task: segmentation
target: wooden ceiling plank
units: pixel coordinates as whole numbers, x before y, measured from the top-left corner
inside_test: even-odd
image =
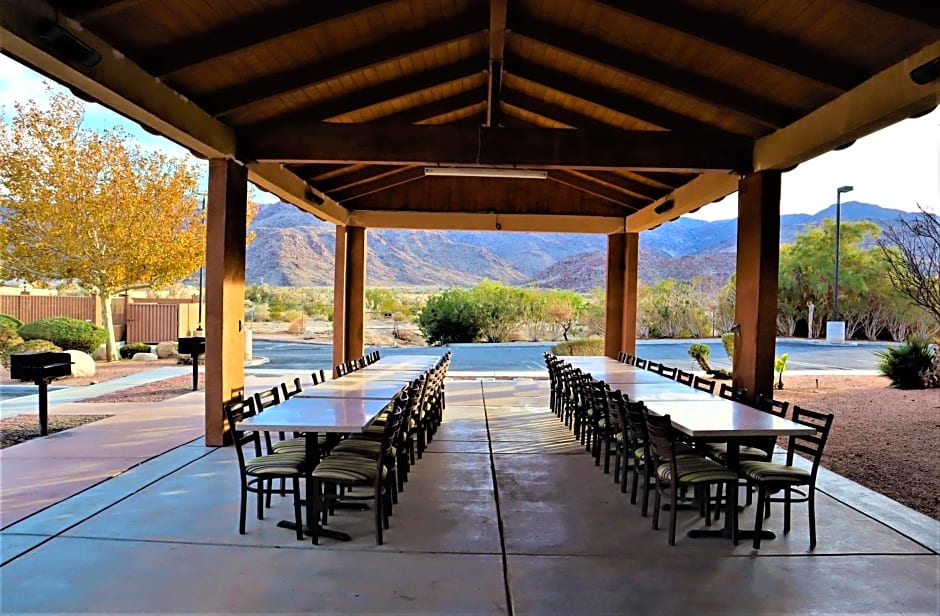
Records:
[[[407,109],[385,116],[378,118],[378,122],[405,124],[410,124],[426,120],[473,106],[485,101],[487,96],[486,90],[482,88],[477,88],[459,94]]]
[[[81,0],[77,2],[56,2],[60,10],[64,12],[71,17],[82,22],[91,21],[116,14],[122,11],[128,10],[139,4],[147,0]]]
[[[876,8],[886,13],[926,24],[936,29],[940,29],[940,7],[935,0],[853,0],[854,2],[868,5]]]
[[[530,18],[519,22],[525,25],[525,30],[513,32],[545,46],[549,46],[611,68],[678,91],[708,104],[740,114],[773,128],[779,128],[787,125],[800,116],[798,112],[717,80],[674,65],[606,43],[594,37],[586,36],[572,29],[556,27],[544,22]]]
[[[344,173],[350,167],[347,165],[325,164],[306,164],[302,165],[295,165],[290,167],[291,171],[300,177],[310,181],[319,179],[323,179]]]
[[[400,169],[386,165],[367,165],[358,168],[354,171],[316,182],[315,187],[323,192],[330,193],[334,191],[342,191],[348,188],[377,180],[388,175],[400,172]]]
[[[716,127],[605,86],[587,82],[555,69],[547,68],[517,57],[513,57],[505,70],[514,76],[590,102],[628,116],[639,119],[668,130],[677,130],[721,133]]]
[[[347,0],[343,2],[311,3],[307,0],[296,0],[260,14],[251,15],[222,24],[208,31],[197,33],[185,39],[174,41],[147,54],[140,62],[148,71],[158,77],[163,77],[225,56],[268,43],[300,31],[373,8],[383,3],[375,0]]]
[[[501,232],[533,232],[609,234],[624,231],[624,217],[609,216],[491,213],[418,212],[408,211],[354,210],[350,214],[349,224],[371,228],[438,230],[493,231],[498,221],[501,227]]]
[[[270,125],[277,125],[283,122],[308,121],[321,121],[340,116],[410,94],[462,79],[483,72],[484,59],[480,58],[470,58],[460,62],[440,67],[414,75],[355,91],[348,95],[299,109],[284,116],[280,116],[251,125],[247,128],[254,130]],[[426,116],[420,119],[426,119],[433,116]]]
[[[507,30],[507,12],[508,0],[490,0],[489,43],[489,68],[486,116],[485,126],[491,127],[499,125],[499,104],[502,81],[503,59]]]
[[[668,190],[658,189],[639,181],[608,171],[581,171],[580,174],[587,177],[646,200],[648,202],[656,200],[668,194]]]
[[[339,202],[344,204],[350,201],[399,186],[403,184],[424,178],[424,168],[412,167],[405,167],[383,175],[375,180],[340,191],[335,192],[332,196]]]
[[[541,99],[508,88],[503,95],[503,101],[508,104],[545,118],[579,129],[599,131],[623,130],[618,127],[611,125],[575,111],[558,106]]]
[[[628,209],[632,212],[640,209],[648,204],[650,200],[636,198],[612,189],[571,172],[560,170],[554,170],[548,173],[548,179],[600,198]]]
[[[405,34],[398,32],[387,38],[364,47],[339,54],[334,57],[256,78],[211,94],[202,101],[203,107],[213,115],[218,117],[248,108],[276,97],[365,70],[374,65],[389,62],[483,32],[482,22],[476,9],[455,18],[420,31]]]
[[[549,168],[620,169],[660,169],[689,171],[726,170],[749,170],[753,143],[748,139],[725,135],[663,131],[608,131],[604,133],[564,129],[510,129],[412,125],[312,123],[296,123],[254,132],[246,132],[239,135],[239,156],[247,160],[289,163],[314,162],[341,162],[377,164],[444,165],[498,165]]]
[[[866,74],[863,69],[810,48],[795,38],[777,32],[756,28],[740,20],[724,15],[719,15],[684,4],[680,7],[660,2],[632,2],[628,4],[615,0],[597,0],[602,4],[624,13],[632,15],[724,48],[741,55],[747,56],[805,78],[836,89],[849,90],[865,80]]]

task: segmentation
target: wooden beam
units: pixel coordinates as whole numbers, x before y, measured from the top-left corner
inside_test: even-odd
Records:
[[[314,190],[303,180],[281,165],[268,163],[248,163],[248,180],[280,198],[321,219],[336,224],[345,224],[348,217],[348,211],[327,195]]]
[[[499,125],[499,105],[502,82],[503,60],[507,30],[507,10],[508,0],[490,0],[489,41],[489,69],[487,99],[486,118],[485,126],[494,127]]]
[[[321,121],[347,114],[423,90],[436,87],[484,72],[483,68],[484,62],[482,58],[471,58],[456,63],[432,69],[416,75],[410,75],[403,78],[354,91],[350,94],[318,103],[293,111],[286,115],[276,117],[245,127],[246,130],[266,130],[266,127],[273,126],[286,122]]]
[[[934,0],[855,0],[855,2],[871,6],[891,15],[901,17],[928,25],[936,29],[940,29],[940,8]]]
[[[461,230],[494,231],[498,221],[502,232],[536,232],[608,234],[624,228],[624,218],[609,216],[587,216],[540,214],[509,214],[399,211],[354,210],[350,215],[351,224],[374,228],[437,230]]]
[[[591,82],[584,81],[564,72],[542,66],[518,57],[512,57],[506,69],[508,73],[525,80],[589,102],[668,130],[707,132],[722,133],[716,127],[614,89]]]
[[[332,164],[304,164],[300,165],[292,165],[287,169],[299,177],[309,182],[326,179],[352,171],[358,167],[354,165]]]
[[[334,20],[344,18],[374,7],[382,3],[374,0],[346,0],[342,2],[312,4],[306,0],[294,0],[289,3],[274,7],[266,11],[227,21],[207,31],[202,31],[180,40],[176,40],[155,49],[140,60],[141,65],[154,75],[161,78],[197,65],[268,43],[306,29]]]
[[[396,32],[388,37],[365,47],[341,53],[335,56],[268,75],[255,78],[248,81],[216,92],[204,99],[203,106],[215,116],[221,116],[245,109],[276,97],[349,75],[357,74],[376,65],[390,62],[450,43],[483,32],[482,19],[475,9],[448,21],[411,33]]]
[[[611,169],[621,168],[686,170],[690,171],[748,169],[751,158],[751,141],[737,137],[653,131],[620,131],[613,135],[563,129],[542,129],[480,128],[453,126],[405,126],[377,124],[365,125],[304,123],[283,126],[260,132],[246,133],[240,140],[239,156],[247,160],[290,162],[336,162],[412,165],[494,165],[554,168]]]
[[[347,291],[347,227],[338,225],[335,229],[334,274],[334,306],[333,329],[332,358],[334,368],[333,373],[334,378],[338,376],[335,372],[335,366],[343,364],[349,359],[346,355],[346,322],[347,305],[346,301]]]
[[[623,338],[624,286],[626,278],[626,234],[622,231],[608,235],[605,305],[604,355],[615,360],[620,352]]]
[[[647,204],[649,200],[638,198],[610,188],[576,172],[557,170],[549,172],[548,179],[601,198],[626,208],[631,212],[639,210]]]
[[[63,5],[60,10],[71,17],[83,22],[91,21],[116,14],[122,11],[128,10],[146,1],[147,0],[81,0],[67,3],[66,2],[56,3]]]
[[[677,217],[695,210],[714,201],[722,198],[736,191],[738,183],[738,175],[722,173],[706,173],[697,177],[686,184],[673,190],[670,194],[650,204],[643,209],[627,217],[627,232],[639,232],[654,228]],[[655,208],[671,200],[674,205],[667,211],[656,213]]]
[[[396,173],[402,169],[386,165],[366,165],[357,168],[351,172],[337,175],[329,179],[320,181],[316,183],[316,188],[323,192],[328,193],[335,191],[342,191],[349,188],[374,181],[388,175]]]
[[[346,189],[337,191],[333,193],[334,198],[344,203],[382,191],[390,189],[403,184],[424,178],[423,168],[413,167],[406,167],[395,169],[371,180]]]
[[[842,95],[805,116],[791,125],[756,141],[753,165],[755,170],[772,169],[786,169],[906,118],[929,109],[940,103],[940,80],[924,86],[915,84],[910,78],[911,70],[940,56],[940,41],[925,47],[904,60],[882,71],[853,90]]]
[[[436,100],[426,104],[410,108],[379,118],[378,122],[387,123],[410,124],[426,120],[474,106],[486,101],[487,93],[484,88],[476,88],[456,95]]]
[[[519,22],[527,27],[523,31],[515,30],[514,34],[523,36],[536,42],[614,69],[666,87],[715,107],[742,115],[752,120],[773,128],[784,127],[800,116],[797,111],[755,95],[745,90],[676,65],[669,64],[653,56],[635,53],[568,28],[560,28],[531,17]]]
[[[639,175],[643,178],[657,183],[671,189],[681,186],[695,178],[695,174],[691,174],[674,172],[646,172]]]
[[[346,249],[347,262],[346,275],[346,302],[345,353],[347,360],[355,359],[364,356],[365,309],[365,296],[367,268],[367,229],[359,226],[348,226],[347,230]]]
[[[502,99],[504,103],[553,121],[562,123],[574,128],[600,132],[617,131],[624,130],[619,127],[600,121],[576,111],[571,110],[515,90],[509,89],[504,89]]]
[[[805,78],[836,89],[849,90],[863,81],[867,77],[864,69],[820,52],[785,34],[759,28],[733,16],[725,14],[721,15],[686,4],[674,7],[671,3],[649,2],[634,2],[627,4],[614,0],[598,0],[602,4],[617,10],[666,27]]]
[[[625,265],[624,278],[624,293],[621,334],[621,350],[630,354],[636,354],[636,333],[638,298],[638,269],[639,247],[639,233],[625,233],[625,251],[624,261]]]
[[[630,194],[645,200],[644,206],[647,203],[663,197],[667,192],[666,190],[657,188],[645,183],[624,176],[610,171],[581,171],[582,175],[626,193]]]

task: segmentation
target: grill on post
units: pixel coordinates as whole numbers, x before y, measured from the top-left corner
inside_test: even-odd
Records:
[[[199,356],[205,353],[206,343],[205,338],[197,336],[195,337],[180,337],[178,340],[178,353],[182,355],[191,355],[193,363],[193,391],[198,390],[198,360]]]
[[[48,429],[48,383],[54,378],[71,376],[71,355],[63,352],[27,352],[25,353],[13,353],[10,357],[10,375],[12,379],[35,382],[39,389],[39,424],[41,437],[47,435]]]

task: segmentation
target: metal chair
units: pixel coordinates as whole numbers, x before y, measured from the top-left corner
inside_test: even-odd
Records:
[[[693,388],[709,393],[714,394],[715,385],[716,385],[715,381],[705,379],[699,376],[695,376],[693,383]]]
[[[676,382],[686,385],[691,387],[693,385],[694,375],[690,372],[686,372],[678,369],[674,378]]]

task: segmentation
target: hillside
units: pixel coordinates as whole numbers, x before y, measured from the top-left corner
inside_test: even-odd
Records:
[[[485,278],[510,283],[586,291],[604,284],[606,265],[606,238],[598,235],[388,230],[372,230],[369,234],[368,278],[370,286],[408,286],[423,287],[472,286]],[[286,203],[263,204],[251,227],[257,236],[247,252],[247,282],[286,286],[331,286],[333,278],[334,227]],[[725,279],[735,270],[736,219],[711,222],[682,218],[641,235],[639,279],[648,284],[669,276],[687,280],[697,276]],[[900,216],[912,214],[852,201],[842,204],[843,221],[870,220],[884,227],[892,223]],[[781,243],[789,243],[806,225],[814,226],[835,215],[834,205],[814,215],[800,214],[781,217]]]

